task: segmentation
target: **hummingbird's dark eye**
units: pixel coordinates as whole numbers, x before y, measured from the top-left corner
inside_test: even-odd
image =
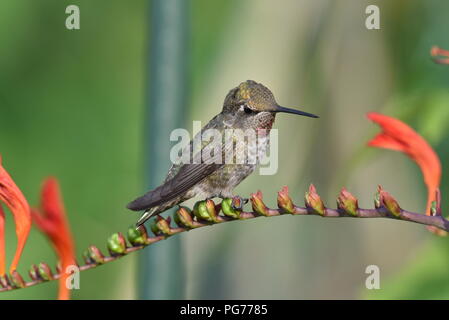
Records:
[[[250,114],[254,112],[253,110],[246,106],[244,106],[244,111],[246,114]]]

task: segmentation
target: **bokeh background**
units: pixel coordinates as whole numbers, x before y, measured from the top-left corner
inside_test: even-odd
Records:
[[[360,206],[371,207],[378,183],[394,195],[406,209],[424,212],[426,192],[419,169],[405,156],[394,152],[366,148],[366,142],[379,130],[364,117],[367,111],[377,111],[400,118],[415,128],[434,146],[442,161],[444,173],[449,157],[449,67],[433,64],[428,53],[433,44],[449,49],[449,2],[444,0],[346,1],[308,0],[229,0],[223,1],[191,0],[184,6],[187,26],[185,60],[186,78],[182,120],[189,130],[193,119],[206,122],[219,112],[227,91],[247,79],[259,81],[273,90],[280,104],[320,114],[319,120],[279,115],[275,125],[279,130],[279,170],[276,176],[251,176],[238,187],[237,192],[244,196],[261,188],[268,204],[275,206],[276,191],[287,184],[296,203],[301,203],[308,183],[314,183],[325,202],[333,206],[340,189],[344,186],[359,198]],[[78,253],[92,243],[104,248],[105,239],[113,232],[125,231],[139,215],[124,209],[125,204],[147,188],[148,158],[144,154],[151,139],[147,133],[147,112],[149,97],[148,83],[154,50],[151,1],[88,0],[2,0],[0,4],[0,150],[5,166],[33,205],[38,204],[41,181],[48,175],[55,175],[60,181]],[[419,225],[390,220],[322,219],[315,217],[284,217],[229,223],[179,235],[181,248],[180,264],[166,263],[161,259],[158,267],[174,275],[181,275],[182,282],[170,296],[197,299],[347,299],[408,299],[449,298],[449,239],[435,237]],[[140,274],[155,272],[146,268],[140,251],[115,262],[81,274],[81,289],[73,292],[73,299],[142,299],[142,288],[151,288],[151,281]],[[33,229],[18,270],[25,274],[31,264],[44,261],[55,264],[56,258],[45,237]],[[57,282],[0,294],[1,299],[55,299]],[[81,12],[81,30],[70,31],[65,28],[65,9],[70,3],[79,5]],[[377,4],[381,11],[381,30],[366,30],[365,9],[368,4]],[[365,268],[372,264],[379,265],[381,273],[381,290],[367,290]],[[15,249],[14,228],[9,214],[7,219],[7,254],[10,262]],[[444,212],[449,182],[443,174],[442,188]],[[168,137],[156,137],[171,144]]]

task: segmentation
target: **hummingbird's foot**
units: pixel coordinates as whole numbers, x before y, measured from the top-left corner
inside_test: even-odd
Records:
[[[237,210],[242,211],[243,207],[247,202],[248,204],[249,199],[247,198],[243,198],[239,196],[234,196],[233,198],[232,196],[232,201],[231,205],[234,210]]]

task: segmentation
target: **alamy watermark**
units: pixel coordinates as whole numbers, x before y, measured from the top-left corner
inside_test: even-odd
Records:
[[[369,30],[379,30],[380,28],[380,10],[378,6],[376,5],[368,5],[365,10],[365,13],[368,15],[365,20],[365,27]]]
[[[74,265],[70,265],[66,267],[65,273],[69,275],[66,280],[65,284],[67,289],[73,290],[80,289],[80,270],[78,266]]]
[[[370,275],[366,278],[365,284],[366,288],[370,290],[376,289],[380,289],[380,268],[376,265],[368,265],[365,270],[365,273]]]
[[[65,13],[70,15],[66,16],[65,25],[68,30],[79,30],[80,28],[80,10],[78,6],[76,5],[70,5],[66,7]]]

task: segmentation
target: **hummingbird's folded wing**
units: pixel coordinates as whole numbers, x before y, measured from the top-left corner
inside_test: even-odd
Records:
[[[203,154],[202,164],[198,160],[198,156],[201,157],[201,153],[195,155],[194,160],[192,164],[186,164],[182,165],[178,172],[174,177],[158,187],[148,192],[144,195],[136,199],[127,205],[128,209],[136,211],[145,210],[157,206],[173,199],[181,195],[210,175],[224,165],[225,154],[232,146],[232,144],[224,144],[225,146],[218,149],[218,150],[222,151],[211,154]]]

